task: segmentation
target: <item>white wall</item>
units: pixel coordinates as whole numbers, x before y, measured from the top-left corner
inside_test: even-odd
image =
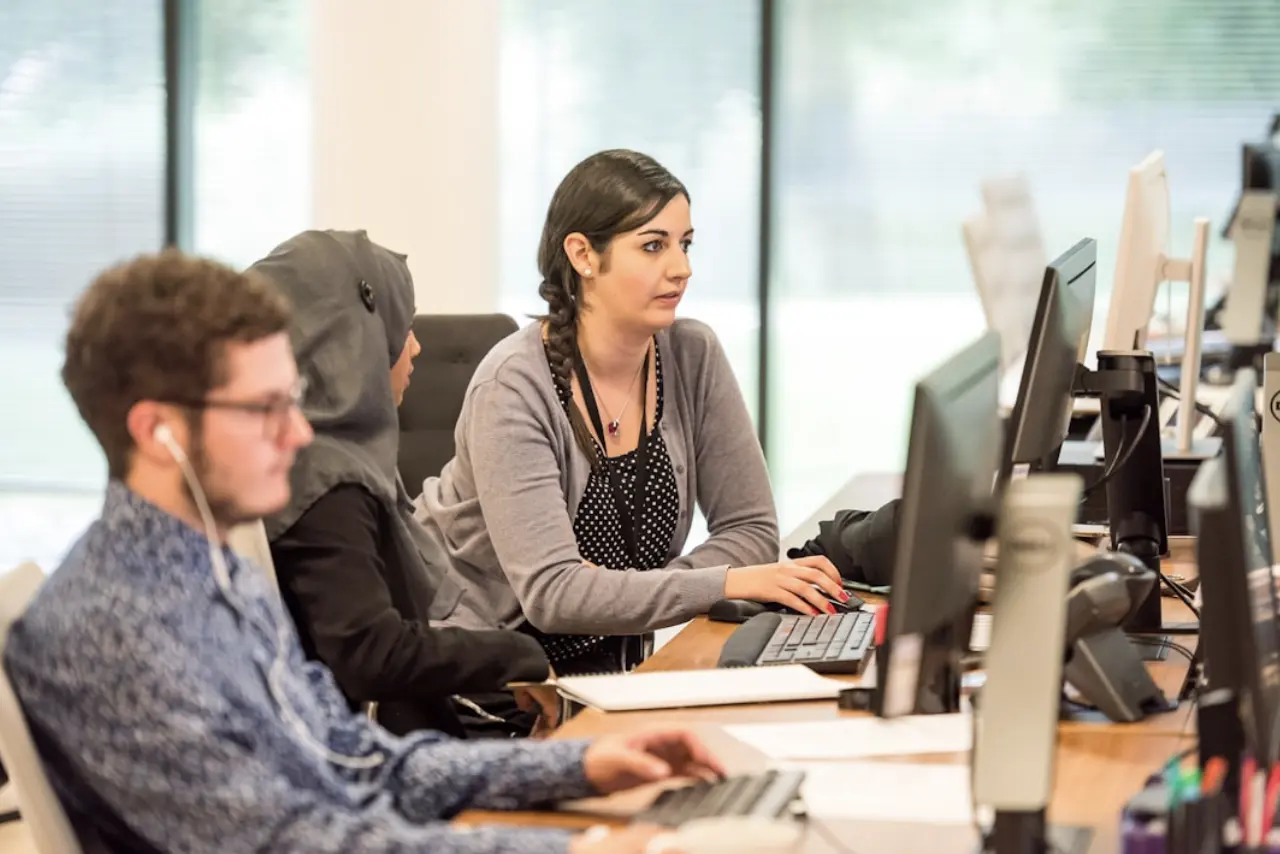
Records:
[[[312,41],[313,95],[313,225],[324,228],[366,228],[374,240],[407,255],[414,277],[420,314],[495,311],[498,291],[498,134],[499,0],[313,0]]]

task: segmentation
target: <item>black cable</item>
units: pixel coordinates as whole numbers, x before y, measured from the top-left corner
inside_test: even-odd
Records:
[[[1136,433],[1130,445],[1122,450],[1118,449],[1111,465],[1106,468],[1099,479],[1085,488],[1082,495],[1082,500],[1104,485],[1112,478],[1122,470],[1136,450],[1150,425],[1153,413],[1151,405],[1144,405],[1142,420]],[[1122,426],[1127,420],[1122,415]]]
[[[1197,400],[1194,405],[1195,410],[1201,414],[1209,418],[1221,429],[1225,429],[1225,424],[1219,417],[1208,405],[1204,404]],[[1163,378],[1157,377],[1158,383],[1165,388],[1163,393],[1172,399],[1181,401],[1181,392],[1179,386]]]
[[[1200,612],[1193,603],[1192,599],[1182,587],[1171,579],[1162,571],[1158,571],[1158,575],[1161,581],[1165,583],[1192,613],[1198,622],[1200,618]]]
[[[1184,657],[1191,663],[1195,664],[1195,654],[1188,648],[1175,642],[1155,637],[1134,635],[1129,637],[1133,643],[1145,646],[1156,646],[1163,649],[1167,649],[1176,652]]]

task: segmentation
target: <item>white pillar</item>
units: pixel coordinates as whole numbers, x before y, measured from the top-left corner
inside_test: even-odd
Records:
[[[416,285],[419,314],[495,311],[498,291],[498,148],[499,0],[312,0],[313,158],[313,226],[324,228],[366,228],[373,240],[408,255]]]

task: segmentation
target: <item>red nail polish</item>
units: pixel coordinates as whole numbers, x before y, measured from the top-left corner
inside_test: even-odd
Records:
[[[825,606],[827,613],[831,614],[835,614],[836,612],[835,606],[829,603]]]
[[[842,590],[840,593],[840,597],[842,602],[848,602],[851,597],[849,593]]]

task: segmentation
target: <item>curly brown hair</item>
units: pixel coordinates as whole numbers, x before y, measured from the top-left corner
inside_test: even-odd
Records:
[[[110,478],[126,477],[135,447],[126,423],[129,410],[141,400],[199,400],[226,381],[225,348],[229,342],[250,343],[288,330],[291,314],[287,301],[265,278],[244,273],[217,262],[168,249],[156,254],[145,254],[101,272],[78,300],[66,339],[62,379],[81,416],[104,450]]]

